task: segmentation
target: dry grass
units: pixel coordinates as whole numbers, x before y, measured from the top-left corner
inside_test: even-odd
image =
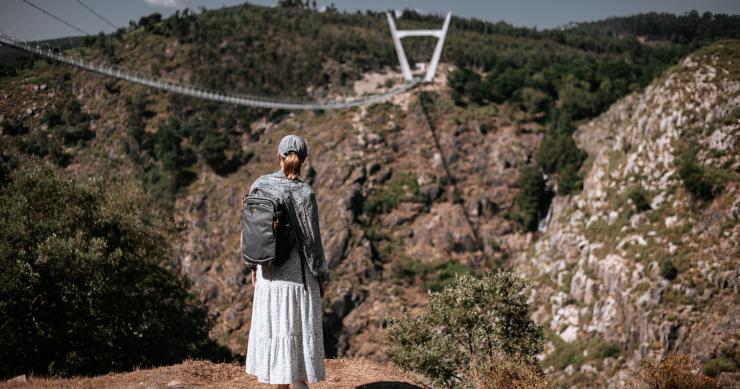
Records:
[[[638,381],[635,383],[634,388],[647,389],[712,389],[720,387],[716,380],[702,374],[699,370],[699,365],[690,357],[686,355],[676,354],[672,354],[660,361],[648,360],[642,362],[640,369],[637,374]]]
[[[498,389],[502,388],[515,389],[554,389],[555,385],[542,373],[535,366],[503,356],[495,356],[472,361],[473,369],[473,376],[476,389]]]
[[[174,389],[193,388],[217,388],[221,389],[244,388],[267,389],[273,386],[258,383],[255,378],[246,374],[241,364],[215,364],[210,362],[190,360],[177,365],[94,377],[84,377],[64,379],[32,377],[25,382],[0,382],[0,389],[21,388],[133,388],[170,388]],[[355,359],[326,360],[327,381],[311,385],[311,388],[322,389],[336,388],[387,389],[416,389],[425,387],[417,377],[402,372],[391,366],[382,365],[365,360]]]

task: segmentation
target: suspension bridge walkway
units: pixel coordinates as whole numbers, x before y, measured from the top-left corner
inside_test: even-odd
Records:
[[[437,69],[452,13],[447,14],[442,29],[438,30],[398,30],[391,14],[387,12],[387,18],[405,82],[400,85],[382,93],[330,101],[310,101],[285,98],[274,98],[215,91],[153,77],[149,77],[115,67],[84,60],[40,44],[20,40],[9,34],[0,31],[0,45],[4,45],[99,74],[165,91],[213,101],[260,108],[292,110],[320,110],[341,109],[373,104],[385,101],[394,96],[412,89],[421,82],[431,82]],[[413,78],[401,40],[408,36],[431,36],[437,38],[435,49],[424,79]],[[90,35],[86,31],[52,13],[28,0],[20,0],[28,5],[52,18],[85,35]],[[80,5],[115,29],[114,24],[81,0],[76,0]]]
[[[409,90],[419,84],[419,79],[408,80],[404,83],[383,93],[335,101],[305,101],[264,97],[220,92],[140,75],[115,67],[103,65],[80,58],[75,58],[62,52],[47,48],[37,44],[21,41],[6,33],[0,32],[0,43],[18,49],[40,56],[99,74],[139,84],[164,91],[171,92],[207,100],[253,107],[272,109],[297,110],[320,110],[343,109],[382,102],[394,96]]]

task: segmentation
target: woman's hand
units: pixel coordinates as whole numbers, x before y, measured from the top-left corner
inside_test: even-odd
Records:
[[[256,271],[252,270],[251,273],[251,277],[252,285],[255,286],[256,284]]]
[[[319,284],[320,292],[320,297],[323,298],[325,294],[325,284],[324,282],[320,282]]]

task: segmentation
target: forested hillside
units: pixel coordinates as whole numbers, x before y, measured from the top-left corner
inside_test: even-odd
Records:
[[[596,34],[616,37],[623,36],[639,36],[651,41],[678,43],[700,44],[720,39],[740,39],[740,16],[706,12],[700,14],[695,10],[682,15],[677,15],[666,13],[658,13],[654,12],[624,17],[614,17],[599,21],[580,23],[569,30],[575,32],[581,32],[585,34]]]
[[[525,348],[529,354],[542,351],[547,370],[575,384],[601,383],[637,362],[641,343],[599,332],[574,346],[569,333],[586,334],[584,327],[559,323],[546,310],[594,309],[595,301],[562,295],[577,266],[571,261],[544,257],[576,255],[569,249],[545,251],[538,238],[554,239],[550,219],[560,227],[562,205],[592,192],[594,163],[605,163],[602,149],[592,144],[605,130],[588,132],[595,118],[669,74],[691,52],[720,38],[737,35],[735,16],[712,16],[713,28],[690,16],[644,15],[542,31],[471,19],[453,18],[436,81],[377,105],[340,111],[291,112],[248,108],[162,93],[43,60],[4,52],[0,83],[0,241],[2,288],[0,312],[16,328],[24,328],[24,338],[2,332],[0,344],[8,350],[24,347],[24,357],[0,370],[3,376],[32,371],[39,374],[87,374],[172,363],[190,356],[224,360],[244,353],[249,329],[252,293],[248,271],[238,256],[238,210],[243,193],[258,176],[277,169],[276,144],[284,134],[298,133],[309,141],[309,158],[302,176],[317,191],[324,246],[333,276],[324,303],[325,346],[328,356],[362,357],[385,363],[391,354],[385,330],[396,317],[425,312],[430,291],[453,291],[457,274],[485,277],[491,270],[508,269],[526,276],[530,287],[559,296],[556,302],[536,293],[524,299],[524,284],[502,276],[502,291],[516,284],[511,301],[520,313],[529,311],[544,333],[525,323],[532,344]],[[144,17],[110,35],[86,36],[71,52],[82,57],[164,79],[237,93],[305,99],[325,99],[382,91],[402,82],[384,12],[342,13],[330,8],[322,12],[293,1],[275,8],[251,5]],[[733,74],[705,80],[722,84],[717,101],[731,133],[736,135],[735,67],[722,67],[713,59],[736,61],[737,44],[732,42],[700,58],[695,71]],[[704,155],[681,168],[725,207],[730,189],[718,190],[712,178],[702,178]],[[443,18],[406,11],[398,21],[399,28],[439,28]],[[404,43],[411,62],[427,62],[435,41],[410,37]],[[646,185],[618,197],[646,213],[655,190]],[[120,350],[131,350],[130,336],[147,340],[116,364],[101,366],[96,358]],[[179,320],[187,324],[174,353],[160,353],[168,345],[162,336]],[[649,19],[660,45],[636,39],[646,32],[631,21]],[[96,303],[97,296],[125,301],[126,315]],[[737,181],[736,167],[730,163],[720,175],[727,188]],[[91,347],[82,334],[94,325],[103,348]],[[694,29],[682,39],[667,38],[676,23]],[[64,270],[77,264],[89,275],[70,282]],[[701,362],[723,357],[737,364],[736,356],[703,350]],[[130,272],[136,292],[125,291],[120,268]],[[449,371],[437,381],[458,385],[461,379]],[[19,287],[44,297],[19,299]],[[640,279],[640,291],[651,291],[651,279]],[[79,312],[57,322],[58,312]],[[136,270],[146,267],[157,275],[148,277]],[[146,298],[157,298],[161,305],[144,305]],[[49,258],[69,264],[61,270]],[[535,355],[525,355],[527,363],[537,364]],[[537,261],[555,267],[537,270]],[[677,273],[689,271],[676,264]]]

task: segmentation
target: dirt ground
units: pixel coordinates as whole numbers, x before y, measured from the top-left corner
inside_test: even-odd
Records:
[[[152,369],[145,369],[124,373],[109,374],[104,376],[61,379],[30,377],[26,379],[20,377],[0,383],[0,389],[21,388],[169,388],[174,389],[197,388],[217,388],[221,389],[242,388],[268,389],[273,386],[258,383],[255,378],[246,374],[241,364],[217,364],[209,362],[191,360],[180,364]],[[378,389],[414,389],[426,387],[418,378],[390,366],[377,364],[363,359],[334,359],[326,361],[327,381],[310,385],[314,389],[343,388]]]

